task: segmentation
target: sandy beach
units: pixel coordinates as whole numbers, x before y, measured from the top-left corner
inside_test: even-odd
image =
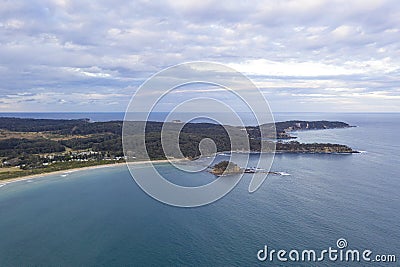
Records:
[[[167,160],[157,160],[149,161],[151,160],[143,161],[138,161],[126,163],[126,162],[121,163],[107,164],[98,165],[85,167],[68,169],[52,172],[45,173],[26,176],[16,178],[12,178],[3,180],[0,180],[0,188],[8,184],[9,184],[21,181],[25,181],[33,179],[40,178],[53,175],[66,175],[70,173],[85,170],[104,168],[119,166],[128,165],[126,164],[135,165],[153,163],[162,163],[175,162],[184,160],[186,159],[169,159],[171,160],[165,159]]]

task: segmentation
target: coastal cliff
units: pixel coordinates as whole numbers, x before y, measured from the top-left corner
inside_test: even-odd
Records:
[[[331,129],[346,128],[355,127],[348,124],[348,123],[337,121],[308,121],[293,120],[289,121],[277,122],[274,124],[265,124],[258,126],[251,126],[245,127],[248,133],[250,138],[261,138],[261,130],[268,135],[263,137],[274,138],[274,137],[267,134],[274,132],[274,127],[276,131],[276,137],[278,139],[295,139],[296,137],[290,135],[290,132],[296,131],[311,130],[318,130]]]

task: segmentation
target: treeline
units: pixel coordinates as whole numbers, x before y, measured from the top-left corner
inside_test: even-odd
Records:
[[[5,157],[10,158],[26,154],[41,154],[46,153],[65,152],[65,147],[58,142],[46,139],[25,139],[9,138],[11,139],[0,140],[0,157]]]
[[[199,146],[200,142],[205,138],[209,138],[213,140],[216,146],[218,152],[227,151],[231,151],[231,145],[229,137],[226,133],[216,134],[200,134],[181,132],[179,135],[179,148],[184,157],[191,158],[195,158],[201,155],[200,153]],[[146,148],[149,156],[152,159],[163,159],[167,156],[174,157],[179,157],[179,153],[169,155],[165,155],[164,152],[163,145],[161,141],[161,134],[154,132],[146,134],[145,139]]]
[[[0,117],[0,129],[18,132],[49,132],[61,134],[66,135],[81,135],[103,133],[111,133],[121,135],[122,131],[122,121],[96,122],[90,122],[89,119],[75,119],[71,120],[59,119],[36,119],[22,118]]]
[[[278,142],[276,145],[276,151],[278,152],[282,152],[305,153],[354,153],[357,151],[354,151],[349,147],[345,145],[338,144],[324,143],[301,143],[296,141],[293,141],[289,142]]]
[[[104,134],[100,135],[91,136],[86,138],[73,138],[59,141],[60,144],[70,148],[74,150],[78,150],[91,149],[94,151],[103,151],[122,152],[122,145],[121,136],[113,134]]]
[[[179,133],[179,147],[184,157],[193,158],[200,156],[199,144],[203,139],[208,138],[212,139],[216,146],[217,152],[246,150],[250,147],[250,151],[272,151],[275,146],[277,151],[296,152],[329,153],[337,152],[344,153],[353,153],[352,149],[344,145],[330,144],[302,144],[298,142],[280,142],[274,143],[272,139],[276,139],[274,128],[276,127],[279,138],[291,138],[287,133],[294,130],[340,128],[351,127],[343,122],[315,121],[287,121],[274,124],[266,124],[259,127],[257,126],[242,127],[224,126],[208,123],[188,123],[184,125],[179,123],[145,122],[128,122],[126,126],[132,133],[132,141],[144,134],[141,129],[145,129],[145,142],[148,156],[152,159],[163,159],[167,156],[179,157],[179,154],[165,155],[161,141],[161,130],[166,128],[166,133],[174,135]],[[14,159],[15,162],[35,161],[34,157],[28,155],[37,155],[53,153],[61,154],[67,150],[78,151],[84,150],[97,152],[104,157],[110,158],[123,156],[122,137],[123,121],[91,122],[87,119],[75,120],[25,119],[15,118],[0,118],[0,129],[21,132],[49,132],[61,135],[61,139],[57,141],[43,138],[26,139],[22,138],[13,138],[10,132],[10,138],[0,140],[0,157],[10,162]],[[260,127],[272,134],[265,136],[261,136]],[[139,159],[145,155],[134,155]],[[262,149],[260,144],[264,144],[266,148]],[[135,153],[135,146],[131,148]]]
[[[40,119],[20,118],[4,117],[0,117],[0,129],[19,132],[34,132],[63,131],[70,131],[75,127],[84,127],[89,123],[87,119],[72,120],[68,120],[62,119],[64,120],[52,119]]]
[[[123,121],[94,122],[90,122],[89,119],[60,120],[54,119],[34,119],[18,118],[0,117],[0,129],[21,132],[52,132],[67,135],[81,135],[94,134],[109,133],[122,136]],[[259,126],[251,126],[245,127],[251,138],[261,138],[260,133],[260,127],[268,133],[272,133],[276,131],[278,139],[284,132],[296,130],[314,130],[321,129],[344,128],[351,127],[349,124],[338,121],[305,121],[294,120],[290,121],[278,122],[274,124],[266,124]],[[207,123],[187,123],[181,132],[208,135],[219,135],[224,134],[225,130],[223,126],[217,124]],[[164,122],[151,122],[146,122],[146,133],[157,132],[161,132]],[[143,122],[127,122],[134,126],[143,124]],[[277,136],[269,136],[268,137],[274,138]]]
[[[290,121],[278,122],[276,124],[275,123],[277,132],[281,132],[289,130],[289,131],[294,130],[314,130],[325,129],[342,128],[346,128],[351,127],[350,125],[344,122],[336,121],[305,121],[294,120]]]

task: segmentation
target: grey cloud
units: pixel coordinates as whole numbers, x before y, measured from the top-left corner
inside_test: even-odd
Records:
[[[18,1],[4,1],[0,7],[0,99],[2,112],[20,107],[5,106],[7,95],[15,95],[25,100],[19,93],[42,94],[42,100],[48,110],[58,110],[59,103],[70,108],[101,110],[105,107],[92,106],[99,100],[81,101],[76,92],[110,94],[110,103],[127,103],[113,94],[123,94],[127,100],[133,91],[146,79],[162,68],[186,61],[205,60],[241,65],[250,60],[263,59],[290,64],[294,62],[313,62],[341,68],[351,63],[353,68],[359,67],[366,72],[335,75],[310,74],[306,77],[287,75],[272,75],[266,72],[257,75],[247,74],[261,84],[264,80],[286,81],[284,98],[293,100],[293,107],[305,108],[294,103],[305,101],[307,93],[312,100],[331,85],[339,82],[349,90],[363,88],[373,97],[373,92],[383,92],[387,95],[398,95],[399,83],[398,78],[399,70],[389,66],[400,66],[399,24],[400,8],[396,1],[256,1],[252,3],[225,1],[91,1],[48,0]],[[366,65],[371,61],[382,62],[382,73],[371,72]],[[297,89],[299,81],[307,85]],[[365,110],[370,108],[366,99]],[[30,110],[38,107],[31,103]],[[46,91],[50,100],[46,102]],[[310,90],[310,83],[316,88]],[[379,71],[380,64],[374,68]]]

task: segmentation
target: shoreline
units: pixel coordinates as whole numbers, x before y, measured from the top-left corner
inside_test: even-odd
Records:
[[[150,160],[131,162],[125,162],[110,164],[102,164],[98,165],[90,166],[75,168],[68,169],[45,173],[30,175],[14,178],[12,178],[0,180],[0,188],[8,184],[9,184],[22,181],[27,181],[33,179],[41,178],[54,175],[65,175],[74,172],[88,170],[104,168],[115,167],[131,164],[132,165],[136,165],[152,163],[162,163],[175,162],[185,160],[185,159],[167,159],[163,160]]]
[[[152,160],[148,160],[128,162],[124,162],[109,164],[101,164],[97,165],[74,168],[36,174],[19,177],[0,180],[0,188],[8,184],[17,182],[30,180],[32,179],[41,178],[53,175],[67,175],[70,173],[78,171],[88,170],[102,168],[114,167],[131,164],[136,165],[152,163],[162,163],[175,162],[187,160],[189,159],[174,159]],[[287,151],[283,150],[281,151],[277,150],[272,154],[330,154],[347,155],[356,154],[366,152],[362,151],[340,152],[323,152],[291,151]],[[216,154],[220,155],[229,156],[228,153],[249,153],[268,154],[271,152],[266,152],[252,151],[248,152],[232,151],[223,151]]]

